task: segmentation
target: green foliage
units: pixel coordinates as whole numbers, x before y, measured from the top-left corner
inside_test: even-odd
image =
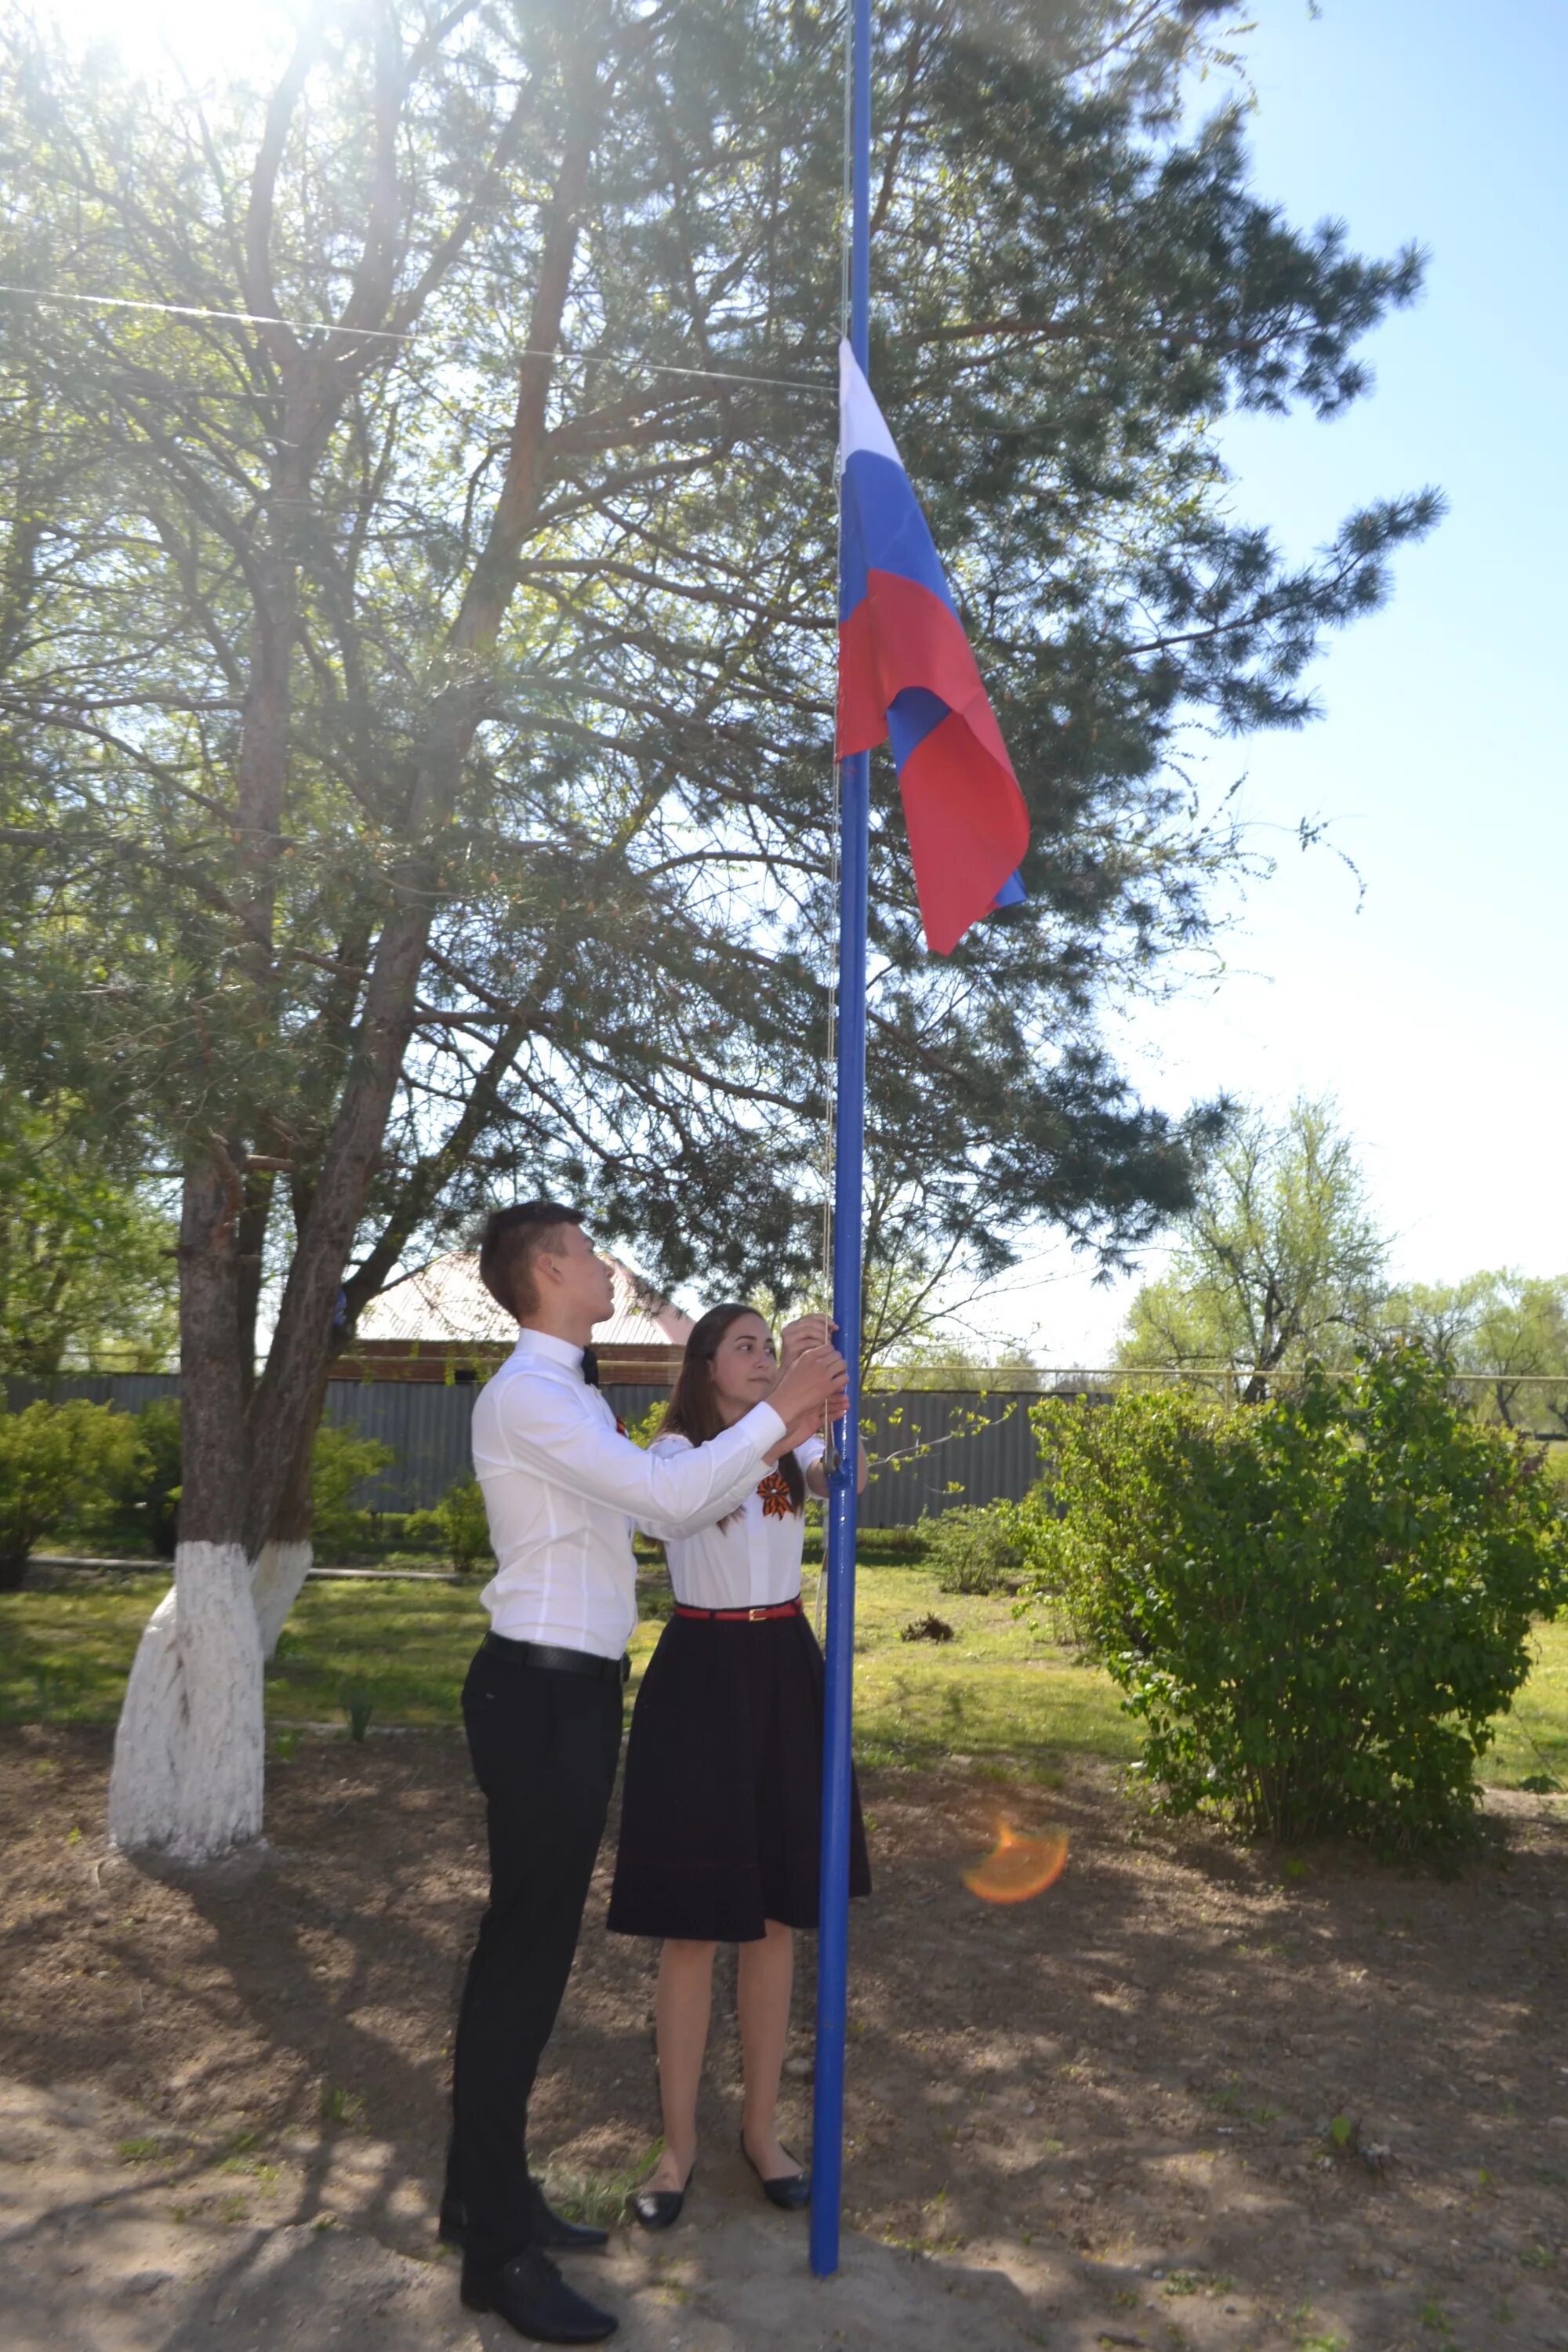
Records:
[[[149,1549],[161,1559],[173,1559],[175,1550],[180,1488],[180,1405],[176,1397],[155,1398],[132,1418],[140,1445],[74,1507],[64,1531],[89,1549],[140,1553]]]
[[[1479,1272],[1455,1285],[1406,1285],[1387,1300],[1383,1317],[1388,1329],[1420,1339],[1467,1378],[1464,1391],[1473,1408],[1519,1428],[1559,1434],[1568,1431],[1568,1277],[1529,1277],[1509,1268]]]
[[[908,1622],[900,1630],[899,1638],[901,1643],[910,1643],[927,1642],[940,1644],[952,1643],[956,1637],[954,1626],[932,1612],[928,1612],[924,1615]]]
[[[0,1590],[15,1590],[21,1584],[33,1545],[89,1496],[132,1475],[141,1443],[132,1418],[106,1406],[73,1401],[56,1405],[38,1401],[19,1413],[0,1412]]]
[[[1143,1767],[1173,1811],[1215,1808],[1247,1830],[1289,1839],[1338,1831],[1391,1844],[1454,1838],[1470,1822],[1478,1763],[1530,1669],[1531,1619],[1555,1611],[1568,1592],[1568,1537],[1537,1460],[1505,1432],[1468,1417],[1424,1349],[1404,1343],[1367,1358],[1347,1377],[1310,1368],[1297,1392],[1262,1407],[1226,1411],[1192,1394],[1127,1394],[1096,1411],[1047,1399],[1032,1414],[1049,1473],[1018,1517],[1035,1591],[1063,1593],[1143,1728]]]
[[[341,1424],[323,1421],[317,1432],[311,1453],[310,1477],[311,1535],[317,1557],[328,1559],[361,1549],[370,1538],[370,1512],[352,1500],[358,1488],[394,1458],[394,1449],[378,1440],[365,1437]]]
[[[344,1681],[338,1696],[346,1718],[350,1739],[356,1743],[364,1742],[374,1712],[376,1694],[373,1685],[362,1680],[352,1678]]]
[[[82,67],[17,15],[0,73],[6,279],[64,298],[7,311],[14,395],[0,421],[0,500],[18,522],[0,582],[18,844],[0,879],[0,1011],[37,1067],[65,1042],[79,1083],[142,1103],[164,1136],[233,1139],[223,1166],[244,1190],[244,1260],[279,1271],[321,1230],[320,1171],[346,1147],[369,1042],[370,941],[403,987],[396,1113],[353,1153],[376,1171],[346,1289],[357,1313],[416,1234],[449,1231],[500,1182],[588,1195],[678,1274],[807,1279],[816,1254],[822,980],[823,756],[832,730],[831,641],[813,584],[832,579],[832,500],[816,494],[829,421],[841,55],[823,12],[785,2],[384,16],[321,0],[309,79],[146,92],[101,58]],[[1419,289],[1416,254],[1362,260],[1333,227],[1297,229],[1251,187],[1240,107],[1184,113],[1224,8],[1009,0],[981,12],[879,13],[877,79],[901,93],[879,219],[878,387],[924,491],[1033,806],[1027,901],[942,963],[923,954],[902,829],[881,796],[869,854],[883,1013],[872,1068],[870,1263],[996,1265],[1018,1225],[1046,1216],[1129,1246],[1186,1196],[1184,1136],[1132,1099],[1094,1022],[1115,979],[1193,941],[1236,845],[1225,817],[1194,819],[1173,755],[1195,716],[1232,732],[1302,720],[1318,644],[1383,599],[1395,552],[1432,525],[1440,501],[1418,491],[1352,513],[1303,566],[1237,512],[1215,429],[1234,408],[1335,413],[1367,389],[1362,339]],[[563,358],[514,432],[521,320]],[[237,258],[231,221],[253,189],[252,242]],[[410,906],[461,909],[428,938]],[[280,1332],[316,1291],[282,1286]],[[477,1061],[467,1024],[501,1019]]]
[[[958,1507],[921,1522],[926,1561],[935,1570],[939,1590],[945,1593],[994,1593],[1016,1591],[1023,1570],[1023,1559],[1011,1511],[1005,1507]]]
[[[173,1559],[175,1548],[180,1486],[179,1402],[173,1397],[153,1400],[135,1417],[147,1466],[140,1498],[145,1516],[146,1532],[154,1550],[163,1558]]]
[[[136,1158],[134,1128],[121,1120],[119,1132],[106,1134],[82,1104],[68,1097],[41,1110],[29,1106],[7,1067],[0,1066],[0,1370],[47,1378],[68,1362],[91,1368],[153,1370],[165,1363],[175,1338],[174,1227],[124,1163]]]
[[[1202,1365],[1229,1368],[1255,1381],[1250,1401],[1261,1401],[1269,1374],[1300,1369],[1309,1360],[1347,1365],[1376,1323],[1388,1244],[1369,1216],[1363,1172],[1330,1103],[1299,1100],[1278,1125],[1256,1110],[1237,1119],[1200,1171],[1194,1203],[1180,1222],[1181,1242],[1166,1275],[1138,1291],[1116,1360],[1128,1368]]]
[[[468,1574],[492,1563],[488,1520],[482,1491],[475,1477],[455,1481],[434,1508],[407,1514],[402,1524],[404,1541],[413,1549],[427,1544],[437,1550],[458,1574]]]
[[[668,1405],[668,1398],[658,1397],[652,1402],[644,1414],[627,1428],[626,1433],[634,1444],[646,1449],[658,1433]]]
[[[181,1477],[179,1401],[173,1397],[154,1400],[134,1417],[137,1447],[110,1463],[73,1505],[70,1526],[80,1538],[136,1551],[149,1546],[162,1559],[174,1557]],[[310,1476],[311,1534],[317,1554],[324,1558],[360,1552],[372,1543],[372,1513],[353,1500],[359,1488],[395,1458],[393,1448],[341,1424],[323,1422],[312,1444]],[[449,1496],[436,1513],[409,1515],[409,1525],[423,1518],[431,1524],[418,1533],[450,1547],[455,1540],[443,1516]]]

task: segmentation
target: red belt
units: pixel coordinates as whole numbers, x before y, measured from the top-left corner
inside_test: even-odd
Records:
[[[782,1603],[742,1609],[704,1609],[677,1602],[674,1612],[678,1617],[712,1622],[736,1622],[782,1619],[800,1614],[802,1610],[801,1600],[797,1597]]]

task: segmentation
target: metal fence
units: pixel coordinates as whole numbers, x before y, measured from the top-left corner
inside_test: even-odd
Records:
[[[862,1412],[875,1468],[862,1504],[861,1523],[870,1528],[905,1526],[958,1505],[1021,1498],[1038,1473],[1028,1409],[1037,1391],[907,1389],[867,1392]],[[469,1425],[476,1388],[470,1383],[339,1381],[329,1382],[326,1418],[391,1447],[394,1459],[360,1491],[359,1501],[374,1509],[401,1510],[431,1507],[454,1482],[470,1475]],[[17,1411],[37,1397],[82,1397],[134,1412],[154,1398],[180,1393],[177,1374],[69,1374],[47,1383],[15,1378],[5,1381],[8,1408]],[[608,1385],[605,1392],[624,1423],[636,1426],[669,1392],[663,1383]],[[1149,1375],[1089,1371],[1053,1375],[1050,1393],[1106,1397],[1120,1381],[1147,1381]],[[1523,1391],[1563,1394],[1565,1383],[1545,1378],[1517,1378],[1507,1385]],[[1238,1374],[1186,1373],[1195,1384],[1235,1388]],[[1498,1383],[1487,1377],[1457,1375],[1457,1382],[1479,1390],[1478,1405]],[[1537,1431],[1543,1441],[1560,1439],[1560,1432]]]
[[[976,1390],[973,1388],[872,1388],[863,1399],[863,1419],[875,1467],[859,1509],[862,1527],[901,1527],[961,1504],[1019,1499],[1040,1474],[1029,1413],[1037,1395],[1078,1395],[1102,1402],[1124,1385],[1146,1385],[1163,1373],[1085,1370],[1051,1372],[1047,1390]],[[460,1381],[328,1381],[327,1418],[393,1449],[393,1460],[363,1486],[357,1499],[374,1510],[426,1510],[471,1469],[468,1436],[476,1386]],[[134,1414],[156,1397],[179,1397],[179,1374],[169,1371],[72,1371],[51,1381],[3,1378],[6,1409],[17,1412],[37,1397],[80,1397]],[[1568,1383],[1546,1373],[1449,1373],[1456,1389],[1468,1390],[1479,1412],[1496,1412],[1500,1389],[1535,1422],[1552,1412],[1564,1427],[1530,1432],[1542,1445],[1568,1442]],[[641,1381],[604,1390],[622,1421],[634,1426],[670,1393],[667,1384]],[[1246,1375],[1189,1367],[1164,1376],[1237,1402]]]
[[[861,1523],[871,1528],[903,1526],[961,1503],[1021,1497],[1036,1475],[1036,1458],[1027,1416],[1028,1396],[984,1396],[978,1391],[898,1391],[867,1397],[864,1407],[870,1452],[879,1461],[862,1504]],[[346,1381],[329,1383],[326,1418],[391,1446],[395,1459],[367,1485],[359,1499],[371,1507],[398,1511],[431,1506],[454,1481],[470,1475],[469,1424],[476,1391],[471,1385]],[[604,1393],[623,1423],[634,1427],[669,1393],[662,1384],[607,1385]]]
[[[96,1403],[109,1403],[132,1414],[158,1398],[179,1396],[181,1383],[178,1373],[103,1373],[72,1372],[44,1380],[10,1374],[0,1375],[6,1411],[20,1412],[37,1401],[58,1402],[79,1399]]]
[[[899,1527],[960,1504],[1022,1496],[1037,1472],[1027,1413],[1030,1396],[963,1391],[901,1391],[868,1394],[863,1414],[876,1466],[862,1504],[860,1522],[869,1528]],[[398,1511],[431,1507],[454,1482],[470,1475],[469,1426],[476,1389],[464,1383],[334,1381],[328,1383],[326,1419],[390,1446],[394,1459],[363,1486],[357,1499],[368,1507]],[[178,1374],[67,1374],[47,1383],[13,1377],[5,1382],[7,1407],[16,1412],[37,1398],[81,1398],[134,1412],[157,1397],[179,1395]],[[668,1393],[667,1386],[643,1383],[607,1386],[605,1393],[624,1423],[636,1426]]]

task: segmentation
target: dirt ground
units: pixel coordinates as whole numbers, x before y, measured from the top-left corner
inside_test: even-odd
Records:
[[[572,2273],[622,2310],[626,2352],[760,2352],[844,2344],[874,2352],[1186,2346],[1234,2352],[1500,2352],[1568,2345],[1568,1799],[1495,1796],[1483,1854],[1456,1880],[1332,1853],[1283,1858],[1148,1822],[1107,1768],[1077,1766],[1056,1790],[1010,1790],[962,1775],[865,1777],[877,1895],[854,1918],[845,2270],[829,2284],[808,2277],[804,2224],[764,2206],[737,2155],[732,1975],[721,1984],[697,2183],[684,2221],[664,2241],[626,2231]],[[458,2310],[454,2266],[434,2243],[448,2038],[460,1965],[481,1895],[479,1814],[458,1740],[429,1734],[307,1742],[274,1772],[266,1848],[212,1872],[149,1875],[103,1849],[106,1733],[48,1727],[0,1732],[0,2341],[13,2352],[172,2352],[219,2341],[322,2348],[359,2330],[386,2352],[437,2352],[517,2340]],[[652,1949],[605,1935],[603,1870],[536,2107],[535,2144],[563,2195],[635,2168],[658,2128],[651,2044]],[[960,1876],[1007,1806],[1016,1826],[1066,1825],[1073,1844],[1064,1877],[1034,1903],[982,1906]],[[803,1952],[784,2137],[804,2155],[810,2140],[810,1952]]]

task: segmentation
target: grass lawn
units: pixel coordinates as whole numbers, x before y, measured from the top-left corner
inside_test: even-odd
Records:
[[[867,1764],[925,1764],[957,1755],[1002,1777],[1050,1777],[1058,1759],[1078,1753],[1130,1760],[1137,1743],[1107,1676],[1051,1637],[1048,1626],[1018,1621],[1008,1600],[942,1594],[930,1570],[897,1559],[861,1566],[857,1596],[857,1755]],[[464,1584],[313,1582],[303,1591],[267,1677],[269,1727],[345,1721],[349,1695],[363,1692],[375,1725],[456,1725],[462,1678],[484,1622],[478,1577]],[[139,1632],[167,1584],[163,1571],[110,1575],[78,1589],[0,1595],[0,1721],[113,1721]],[[1537,1628],[1538,1663],[1485,1764],[1485,1778],[1506,1786],[1546,1775],[1568,1788],[1568,1621]],[[654,1645],[668,1591],[660,1570],[643,1576],[645,1615],[633,1643],[634,1685]],[[900,1641],[900,1629],[931,1612],[952,1627],[955,1639],[941,1643]],[[806,1603],[813,1603],[815,1578],[807,1570]]]

